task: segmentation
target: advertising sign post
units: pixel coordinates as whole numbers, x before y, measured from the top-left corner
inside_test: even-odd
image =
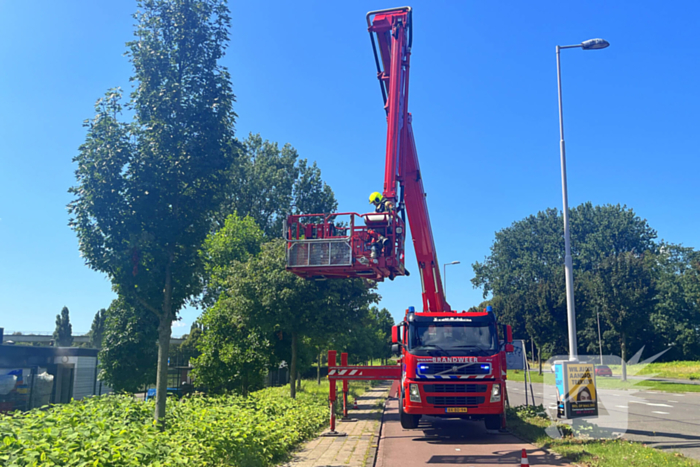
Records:
[[[554,361],[557,397],[557,417],[567,419],[598,416],[598,402],[595,378],[595,369],[594,364],[568,361]]]

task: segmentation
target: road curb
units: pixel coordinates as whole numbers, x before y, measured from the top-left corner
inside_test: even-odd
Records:
[[[376,444],[370,447],[373,458],[371,464],[367,463],[365,467],[376,467],[377,465],[379,443],[380,443],[384,424],[384,420],[387,406],[387,401],[392,398],[391,393],[391,386],[384,401],[384,402],[379,423],[379,429],[377,435]]]

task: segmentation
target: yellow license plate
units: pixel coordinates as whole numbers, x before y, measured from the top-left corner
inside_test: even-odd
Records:
[[[468,412],[468,408],[447,408],[445,409],[446,413],[466,413]]]

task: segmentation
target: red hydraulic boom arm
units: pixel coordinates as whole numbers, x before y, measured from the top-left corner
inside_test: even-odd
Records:
[[[285,232],[287,240],[287,269],[302,277],[313,279],[344,278],[360,277],[380,281],[408,274],[404,262],[406,215],[410,226],[422,286],[423,312],[447,312],[452,311],[445,298],[411,123],[412,116],[408,111],[409,77],[412,37],[412,11],[409,7],[368,12],[367,19],[388,125],[387,132],[383,196],[396,207],[392,212],[359,214],[355,213],[297,214],[288,216]]]
[[[383,196],[393,201],[400,211],[405,208],[408,218],[420,274],[422,286],[423,310],[431,312],[447,312],[452,310],[446,301],[441,280],[439,266],[420,169],[412,127],[412,115],[408,112],[409,78],[412,37],[412,11],[410,7],[376,11],[367,13],[368,28],[374,51],[376,65],[388,122],[384,187]]]

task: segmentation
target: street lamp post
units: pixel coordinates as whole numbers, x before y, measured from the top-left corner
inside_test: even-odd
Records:
[[[564,236],[565,238],[565,275],[567,306],[568,333],[569,341],[569,361],[577,361],[577,347],[576,324],[574,302],[572,257],[571,258],[570,242],[568,199],[564,134],[563,117],[562,90],[560,60],[560,49],[581,48],[585,50],[593,50],[605,48],[609,46],[608,42],[602,39],[591,39],[576,45],[562,46],[556,45],[558,89],[561,167],[563,206]]]
[[[447,282],[446,277],[446,266],[449,265],[453,265],[460,264],[460,261],[454,261],[452,262],[443,264],[443,273],[444,289],[444,293],[446,297],[446,286]]]
[[[599,307],[596,307],[597,322],[598,330],[599,343],[600,357],[600,365],[603,365],[602,343],[599,315],[598,308]]]

